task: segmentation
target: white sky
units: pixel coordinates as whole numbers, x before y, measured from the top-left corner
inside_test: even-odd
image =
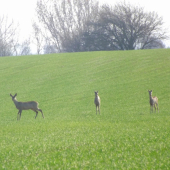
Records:
[[[9,19],[13,19],[15,23],[19,23],[20,33],[20,38],[25,39],[29,37],[31,35],[32,23],[33,20],[35,15],[35,9],[37,0],[0,0],[0,16],[5,15],[7,15]],[[138,5],[145,8],[148,11],[154,11],[158,13],[158,15],[163,17],[163,21],[165,22],[165,26],[168,28],[170,28],[170,19],[169,20],[170,14],[170,2],[167,2],[170,0],[125,0],[126,2],[130,2],[130,4],[133,4]],[[107,3],[113,5],[117,2],[120,2],[120,0],[97,0],[101,3]],[[166,45],[170,47],[170,40],[166,42]],[[169,35],[170,33],[170,29],[169,30]]]

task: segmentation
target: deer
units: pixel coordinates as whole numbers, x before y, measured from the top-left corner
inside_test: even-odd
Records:
[[[155,114],[156,112],[156,108],[159,114],[158,102],[158,98],[156,96],[152,97],[152,90],[148,90],[149,94],[150,102],[150,114],[152,109],[152,114],[153,112],[153,106],[155,109]]]
[[[19,110],[17,116],[17,120],[20,120],[21,116],[22,110],[28,110],[30,109],[34,111],[35,113],[36,111],[36,113],[35,120],[38,114],[38,112],[39,110],[42,114],[43,119],[44,117],[42,110],[38,108],[38,102],[34,101],[22,102],[18,102],[16,98],[17,94],[17,93],[13,96],[11,93],[10,96],[11,96],[14,103],[17,109]]]
[[[93,92],[95,93],[95,96],[94,103],[96,107],[96,116],[97,114],[97,109],[100,115],[100,107],[101,103],[100,98],[98,94],[98,91]]]

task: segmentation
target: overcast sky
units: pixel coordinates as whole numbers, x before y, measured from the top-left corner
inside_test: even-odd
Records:
[[[35,9],[37,0],[0,0],[0,16],[5,15],[7,15],[9,19],[12,19],[16,22],[14,23],[19,23],[20,33],[20,34],[23,39],[29,37],[31,33],[32,25],[32,20],[34,19],[35,13]],[[154,11],[158,13],[158,15],[163,17],[163,21],[165,22],[165,26],[168,28],[170,28],[170,19],[169,20],[170,14],[170,2],[168,3],[169,0],[126,0],[126,2],[130,2],[130,4],[133,4],[138,5],[145,8],[148,11]],[[97,0],[101,3],[107,3],[113,5],[117,2],[120,2],[120,0]],[[170,41],[169,41],[165,43],[168,45],[166,46],[170,46]],[[169,35],[170,33],[170,29],[169,30]]]

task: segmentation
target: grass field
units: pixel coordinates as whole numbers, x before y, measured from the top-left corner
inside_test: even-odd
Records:
[[[72,53],[34,56],[4,57],[0,57],[0,169],[61,169],[146,169],[169,169],[170,165],[170,49],[163,49],[161,50],[149,50],[127,51]],[[14,95],[16,92],[18,101],[26,101],[35,100],[39,102],[39,107],[43,110],[45,118],[43,119],[40,112],[35,120],[35,114],[32,110],[22,112],[21,120],[17,122],[17,115],[18,111],[10,97],[10,93]],[[160,112],[150,114],[149,99],[148,89],[152,89],[154,94],[159,98],[159,106]],[[101,115],[96,115],[94,101],[94,91],[99,90],[99,95],[101,99]]]

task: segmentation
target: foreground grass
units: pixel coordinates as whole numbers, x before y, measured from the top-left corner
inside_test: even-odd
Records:
[[[142,51],[108,52],[77,53],[21,57],[12,57],[0,58],[0,67],[1,97],[0,104],[1,108],[0,112],[1,116],[0,123],[0,168],[3,169],[168,169],[170,166],[170,131],[169,127],[170,121],[169,115],[170,89],[170,74],[169,70],[170,60],[170,50],[146,50]],[[17,99],[20,101],[37,100],[44,113],[45,119],[39,114],[36,120],[34,119],[35,113],[31,111],[23,111],[21,120],[17,122],[17,111],[8,93],[18,93]],[[157,95],[159,101],[160,113],[149,114],[149,101],[148,89],[153,89],[153,95]],[[99,90],[102,104],[101,109],[101,115],[95,115],[95,107],[93,103],[94,95],[94,90]]]

